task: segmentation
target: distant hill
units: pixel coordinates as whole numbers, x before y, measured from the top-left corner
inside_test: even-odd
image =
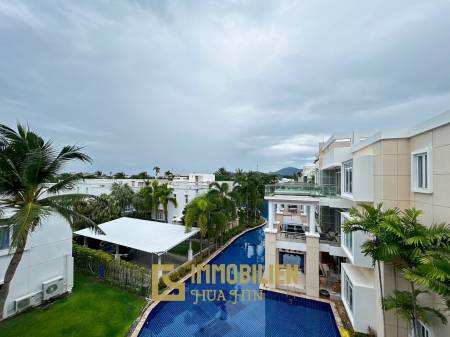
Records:
[[[280,169],[277,171],[269,173],[278,176],[292,176],[302,170],[294,167],[286,167],[281,169]]]

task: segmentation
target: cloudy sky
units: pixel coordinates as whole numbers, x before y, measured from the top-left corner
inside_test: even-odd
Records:
[[[310,162],[319,142],[334,132],[357,131],[368,132],[384,128],[410,126],[450,108],[450,2],[446,0],[422,1],[260,1],[185,1],[27,1],[0,0],[0,122],[13,125],[20,120],[59,144],[74,143],[83,144],[94,159],[93,165],[76,169],[133,172],[150,171],[154,165],[180,173],[212,171],[218,167],[271,170]]]

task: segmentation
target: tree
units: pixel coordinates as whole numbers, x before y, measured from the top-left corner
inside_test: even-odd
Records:
[[[205,196],[194,198],[186,207],[184,222],[186,228],[186,232],[190,232],[193,226],[197,226],[200,230],[200,251],[202,251],[203,239],[207,233],[208,227],[209,216],[210,206],[208,200]]]
[[[160,167],[156,166],[155,167],[154,165],[153,170],[155,173],[155,179],[157,179],[160,172]]]
[[[102,171],[96,170],[98,171],[95,171],[94,175],[99,178],[101,178],[103,175]]]
[[[169,187],[167,183],[162,183],[157,190],[157,192],[159,196],[159,201],[162,206],[163,206],[163,210],[165,219],[165,222],[168,222],[168,204],[170,203],[177,207],[177,202],[176,198],[173,194],[173,188]]]
[[[378,275],[380,287],[380,297],[382,302],[382,306],[384,307],[383,300],[384,296],[381,272],[381,262],[386,261],[390,261],[397,252],[398,247],[392,236],[382,227],[383,220],[388,216],[398,213],[398,209],[392,209],[385,211],[382,210],[382,205],[381,203],[375,206],[367,204],[361,204],[361,210],[354,208],[350,210],[351,220],[346,220],[343,225],[344,227],[344,232],[348,233],[356,231],[360,231],[371,235],[369,239],[361,245],[361,250],[364,255],[372,258],[373,264],[377,266]],[[385,313],[383,309],[383,329],[385,330]],[[386,330],[384,334],[386,337]]]
[[[233,220],[237,217],[236,211],[236,207],[238,199],[237,192],[234,190],[230,190],[229,184],[225,182],[221,184],[217,182],[212,182],[209,187],[210,189],[208,193],[213,199],[216,198],[220,199],[221,206],[226,213],[228,221]]]
[[[449,294],[449,271],[450,227],[446,224],[434,225],[428,228],[418,221],[422,211],[412,208],[387,217],[382,224],[388,234],[397,245],[397,249],[393,253],[390,263],[401,270],[402,275],[410,282],[410,292],[397,292],[389,298],[389,309],[395,309],[404,313],[409,310],[408,314],[415,336],[419,336],[417,323],[425,310],[428,315],[435,315],[442,319],[437,310],[433,308],[420,306],[417,302],[417,296],[425,291],[416,290],[416,282],[446,296]],[[429,281],[422,282],[425,276]],[[424,276],[424,272],[430,273]]]
[[[2,224],[12,231],[11,251],[13,256],[7,266],[3,281],[3,285],[0,289],[0,319],[3,318],[4,307],[9,291],[11,282],[21,260],[30,234],[35,231],[46,217],[53,213],[59,214],[66,219],[71,226],[76,222],[82,222],[87,226],[98,230],[96,224],[90,219],[76,212],[73,206],[76,201],[87,197],[86,195],[72,194],[58,195],[58,192],[72,188],[81,175],[71,175],[47,188],[47,186],[61,171],[65,164],[75,161],[91,162],[91,158],[82,152],[83,148],[76,146],[64,146],[59,152],[51,141],[45,141],[35,133],[25,126],[18,124],[16,131],[4,125],[0,125],[0,210],[9,209],[14,213],[10,218],[1,220]]]
[[[172,181],[174,177],[174,174],[169,170],[167,171],[166,171],[164,175],[166,179],[169,179],[167,180]]]
[[[233,180],[233,173],[232,173],[228,171],[223,167],[220,167],[215,173],[215,179],[218,181],[228,181]]]
[[[156,214],[158,207],[160,204],[160,195],[159,191],[160,187],[158,180],[153,180],[150,184],[141,189],[140,193],[142,194],[144,201],[144,208],[146,211],[150,211],[150,218],[152,219],[156,219]]]
[[[120,217],[122,210],[122,208],[118,199],[111,195],[103,194],[93,200],[91,218],[94,222],[98,223],[102,223],[107,222]]]
[[[122,213],[128,210],[129,209],[133,199],[134,193],[134,192],[131,187],[127,184],[117,183],[113,183],[111,188],[111,192],[110,196],[115,199],[116,199],[120,207],[120,209]]]
[[[136,179],[149,179],[150,177],[146,171],[142,171],[144,172],[141,172],[137,174],[132,175],[131,178]]]
[[[435,317],[439,318],[443,324],[447,324],[447,318],[437,309],[430,307],[421,305],[418,300],[418,295],[429,292],[415,289],[414,292],[402,291],[394,291],[393,295],[389,296],[384,299],[384,310],[395,310],[398,315],[409,322],[416,322],[419,320],[427,324]],[[421,336],[416,326],[413,325],[414,336]]]
[[[113,177],[115,179],[125,179],[126,177],[125,173],[123,172],[118,172],[114,174]]]

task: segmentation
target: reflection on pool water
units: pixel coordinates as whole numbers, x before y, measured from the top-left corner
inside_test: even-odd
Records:
[[[336,337],[340,336],[329,304],[271,292],[263,292],[264,299],[243,300],[239,296],[236,303],[234,294],[239,293],[243,290],[258,291],[258,285],[253,283],[247,284],[192,284],[189,279],[186,283],[186,300],[182,302],[162,302],[153,309],[138,337],[161,336],[267,336]],[[236,240],[221,253],[212,260],[212,264],[249,264],[264,264],[264,233],[262,228],[248,232]],[[195,291],[209,290],[212,289],[222,289],[227,299],[218,301],[200,301],[196,304]]]

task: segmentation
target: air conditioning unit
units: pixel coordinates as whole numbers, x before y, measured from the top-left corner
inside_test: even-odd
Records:
[[[18,312],[24,311],[26,309],[32,305],[32,295],[26,295],[26,296],[19,298],[15,300],[15,311]]]
[[[43,283],[43,299],[44,301],[59,295],[63,292],[64,283],[63,281],[63,277],[58,277],[47,281]]]

